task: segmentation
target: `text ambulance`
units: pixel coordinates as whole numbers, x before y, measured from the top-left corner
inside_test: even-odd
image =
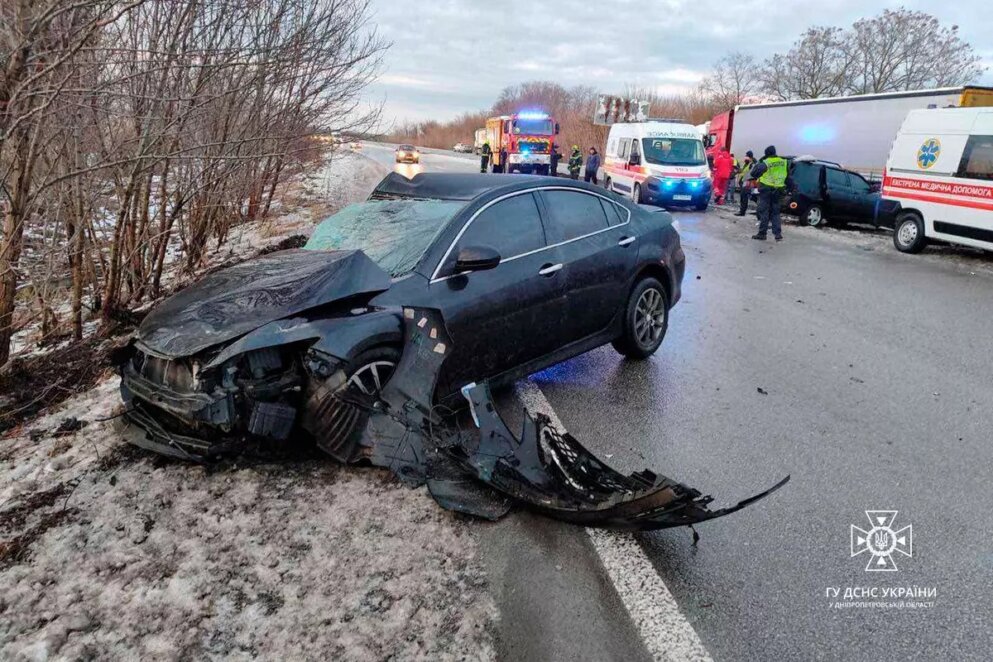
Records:
[[[643,122],[612,124],[609,134],[603,168],[606,188],[627,195],[636,202],[666,206],[692,206],[699,210],[706,209],[712,194],[712,182],[701,134],[694,126],[677,120],[651,120]]]
[[[929,239],[993,250],[993,108],[954,108],[910,111],[897,135],[888,160],[882,190],[883,197],[900,203],[895,225],[894,244],[899,251],[910,253],[922,251]]]

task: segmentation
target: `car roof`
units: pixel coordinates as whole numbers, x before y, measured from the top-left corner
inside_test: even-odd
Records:
[[[492,193],[505,193],[533,188],[546,187],[550,185],[593,191],[603,195],[604,189],[570,179],[545,176],[514,174],[454,173],[421,173],[409,179],[398,173],[392,172],[379,183],[370,196],[370,199],[384,199],[400,197],[413,198],[468,201]]]

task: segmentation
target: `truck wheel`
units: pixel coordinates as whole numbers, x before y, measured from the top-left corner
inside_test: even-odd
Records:
[[[814,204],[807,207],[801,216],[801,221],[805,224],[811,227],[823,227],[827,222],[822,208],[818,205]]]
[[[919,215],[913,212],[903,212],[897,216],[893,238],[896,249],[905,253],[920,253],[926,245],[927,241],[924,224]]]

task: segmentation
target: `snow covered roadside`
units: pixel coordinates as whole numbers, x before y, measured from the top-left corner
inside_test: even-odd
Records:
[[[118,404],[117,379],[112,377],[0,440],[0,659],[301,659],[370,660],[390,659],[489,660],[495,657],[493,644],[497,614],[469,522],[438,507],[425,491],[405,488],[384,471],[342,467],[317,456],[283,463],[248,462],[210,469],[167,460],[127,446],[115,432],[111,418]],[[216,258],[221,264],[297,234],[309,235],[314,223],[341,206],[364,198],[383,174],[383,168],[361,155],[345,154],[301,184],[300,209],[283,209],[269,226],[242,227]],[[327,208],[305,202],[325,198]]]
[[[341,467],[321,458],[211,470],[159,458],[128,446],[115,435],[112,421],[90,422],[73,435],[51,435],[68,416],[91,421],[109,416],[117,403],[116,378],[72,400],[3,443],[0,464],[0,659],[109,658],[191,659],[200,657],[294,659],[319,657],[346,660],[411,659],[492,659],[496,612],[467,522],[439,508],[423,490],[409,490],[384,471]]]

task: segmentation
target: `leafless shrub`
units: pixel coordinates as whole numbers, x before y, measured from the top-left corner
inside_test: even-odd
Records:
[[[192,270],[200,263],[210,241],[223,242],[232,224],[266,218],[284,176],[314,154],[315,133],[369,129],[376,121],[378,109],[362,109],[360,95],[377,72],[385,45],[368,23],[368,0],[16,0],[0,4],[0,211],[4,217],[0,242],[0,365],[8,359],[16,306],[23,306],[42,322],[43,332],[55,332],[60,325],[59,295],[67,297],[70,334],[82,338],[84,308],[99,309],[105,318],[161,292],[164,266],[173,258]]]

